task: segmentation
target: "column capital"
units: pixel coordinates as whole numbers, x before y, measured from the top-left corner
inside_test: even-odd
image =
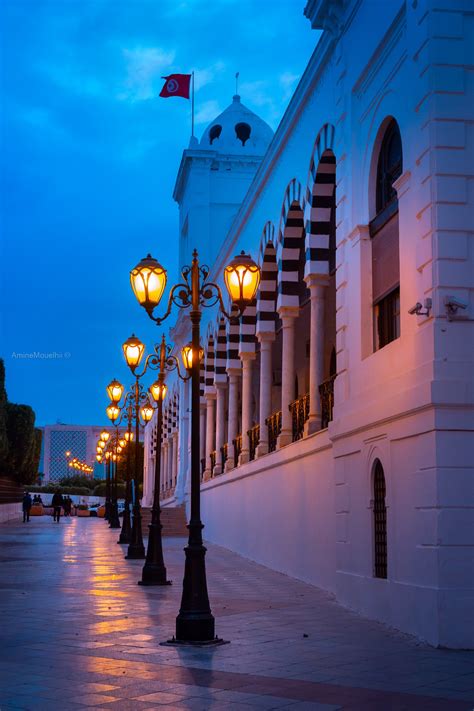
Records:
[[[299,315],[299,307],[295,306],[282,306],[277,310],[281,320],[290,319],[295,320]]]
[[[309,274],[303,278],[307,286],[311,291],[311,292],[316,291],[319,289],[325,289],[329,284],[329,277],[326,275],[313,274]]]
[[[216,381],[215,384],[216,391],[221,391],[227,388],[228,387],[228,383],[227,380],[225,381]]]
[[[265,342],[274,342],[276,338],[275,332],[273,331],[259,331],[255,334],[257,338],[260,343]]]
[[[244,351],[239,353],[239,356],[242,362],[248,362],[256,359],[256,352],[250,352]]]
[[[213,401],[216,399],[216,392],[214,391],[205,391],[204,396],[206,402]]]
[[[233,367],[229,367],[231,368],[227,368],[227,373],[229,377],[236,376],[240,377],[242,373],[242,370],[240,366],[239,368]]]

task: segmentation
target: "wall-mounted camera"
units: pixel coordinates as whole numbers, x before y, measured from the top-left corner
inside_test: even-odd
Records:
[[[467,310],[468,304],[464,301],[454,296],[445,296],[444,303],[446,311],[447,320],[450,321],[455,320],[458,315],[458,310]]]
[[[432,308],[432,299],[427,297],[424,301],[424,306],[422,303],[418,302],[408,310],[409,315],[429,316]]]

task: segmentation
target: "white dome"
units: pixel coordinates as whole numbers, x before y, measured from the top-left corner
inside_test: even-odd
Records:
[[[268,124],[241,103],[239,95],[234,95],[232,104],[221,113],[206,129],[200,141],[200,147],[230,154],[264,155],[273,137],[273,132]]]

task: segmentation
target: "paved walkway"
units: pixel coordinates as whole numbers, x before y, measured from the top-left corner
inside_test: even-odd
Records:
[[[169,576],[176,583],[170,588],[143,588],[138,585],[142,562],[124,560],[122,547],[116,544],[117,535],[101,519],[63,519],[59,525],[44,517],[27,523],[0,524],[0,709],[38,709],[59,710],[79,708],[138,709],[289,709],[293,711],[342,709],[373,711],[424,709],[469,710],[474,709],[474,656],[467,652],[436,650],[342,609],[321,591],[243,559],[223,549],[210,545],[207,556],[209,591],[218,634],[232,643],[212,649],[180,649],[158,645],[172,634],[180,600],[183,565],[183,539],[165,539],[165,555]]]

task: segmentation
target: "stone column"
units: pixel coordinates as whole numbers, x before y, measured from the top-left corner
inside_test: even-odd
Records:
[[[221,449],[225,442],[225,432],[226,428],[225,415],[225,411],[226,383],[222,383],[216,382],[216,465],[214,471],[214,475],[221,474],[222,470]]]
[[[292,417],[289,407],[294,398],[294,385],[295,379],[294,356],[294,339],[295,321],[298,315],[299,311],[298,307],[282,307],[280,310],[280,316],[282,323],[282,381],[281,394],[282,426],[277,445],[278,449],[285,446],[293,441],[292,430]]]
[[[206,458],[206,420],[207,412],[206,403],[203,397],[201,397],[200,406],[200,462]]]
[[[271,415],[272,395],[272,346],[275,339],[275,334],[263,332],[258,335],[260,346],[260,392],[259,413],[260,437],[256,454],[257,458],[268,453],[269,449],[268,430],[265,420]]]
[[[310,373],[309,392],[310,406],[309,417],[305,425],[305,435],[311,434],[321,429],[321,406],[319,388],[324,378],[324,313],[327,282],[326,276],[322,278],[315,275],[310,275],[305,279],[310,292]]]
[[[189,381],[184,381],[181,386],[178,432],[178,450],[177,473],[177,480],[176,484],[175,495],[179,502],[184,501],[184,493],[186,489],[186,484],[187,474],[189,467],[188,448],[189,426]]]
[[[173,461],[174,457],[173,448],[173,438],[168,435],[168,465],[166,474],[167,490],[171,489],[171,481],[172,477],[171,473],[173,469]]]
[[[248,431],[252,426],[252,371],[253,361],[256,357],[255,353],[247,352],[241,352],[240,356],[242,363],[242,449],[239,458],[239,465],[246,463],[250,460],[250,446],[249,442]]]
[[[178,467],[178,432],[179,431],[175,430],[172,435],[173,449],[173,455],[171,477],[171,481],[172,485],[176,490]]]
[[[203,480],[206,481],[211,478],[211,464],[210,457],[211,453],[214,449],[215,435],[215,425],[216,403],[216,393],[205,393],[206,403],[206,462]]]
[[[233,439],[239,434],[238,429],[239,422],[238,409],[239,381],[241,374],[241,368],[228,368],[227,371],[229,378],[229,392],[228,415],[228,436],[227,440],[228,448],[228,458],[225,467],[225,471],[227,472],[234,468],[233,449]]]
[[[162,486],[164,491],[166,491],[168,487],[167,479],[168,457],[168,439],[164,439],[162,447],[162,454],[163,458],[162,463]]]

